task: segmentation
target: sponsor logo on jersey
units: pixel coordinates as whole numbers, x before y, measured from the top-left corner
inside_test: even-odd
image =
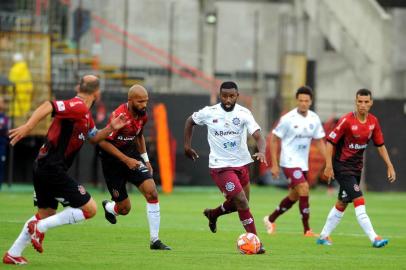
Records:
[[[63,101],[56,101],[56,103],[58,111],[63,112],[61,111],[65,111],[65,105]]]
[[[239,132],[233,131],[215,131],[214,134],[216,136],[220,136],[235,135],[239,135]]]
[[[335,139],[337,135],[333,130],[329,135],[330,138]]]
[[[235,117],[232,121],[233,124],[237,126],[239,125],[241,121],[240,120],[239,118]]]
[[[294,125],[294,128],[297,129],[298,127],[298,125]]]
[[[117,135],[117,140],[126,141],[133,141],[135,138],[135,136],[125,136],[119,135],[118,137]]]
[[[295,139],[297,139],[310,138],[311,140],[312,136],[310,135],[297,134],[296,136],[295,134]],[[306,131],[305,129],[304,131]]]
[[[229,142],[223,143],[223,147],[224,149],[228,149],[233,148],[237,146],[237,144],[234,140],[233,142]]]
[[[358,130],[358,126],[356,125],[352,125],[351,128],[351,130],[355,130],[353,131]]]
[[[86,190],[85,189],[82,185],[78,185],[78,191],[79,191],[81,195],[85,195],[86,194]]]
[[[235,184],[232,182],[230,181],[225,184],[225,189],[229,192],[233,191],[235,188]]]
[[[354,184],[354,189],[357,193],[358,192],[360,191],[360,187],[356,184]]]
[[[212,122],[214,123],[218,123],[218,119],[213,119]]]
[[[78,135],[78,139],[82,140],[83,141],[87,140],[86,139],[83,133],[81,133]]]
[[[368,144],[364,144],[360,145],[361,144],[355,144],[351,143],[348,147],[351,149],[353,149],[358,150],[367,148]]]
[[[293,177],[296,179],[300,179],[302,176],[303,175],[301,170],[295,170],[293,173]]]

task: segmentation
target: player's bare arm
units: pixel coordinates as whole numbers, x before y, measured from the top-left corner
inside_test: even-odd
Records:
[[[396,173],[392,163],[391,162],[389,155],[385,146],[386,145],[382,145],[382,146],[377,147],[378,152],[381,157],[384,161],[387,167],[387,175],[388,181],[392,183],[392,182],[396,181]]]
[[[187,157],[193,160],[195,160],[199,157],[197,153],[191,146],[192,139],[194,126],[196,125],[194,122],[192,118],[192,116],[190,116],[186,121],[185,125],[184,134],[184,152]]]
[[[42,103],[33,113],[32,115],[26,123],[16,128],[9,131],[10,144],[14,146],[15,144],[23,138],[27,136],[32,129],[35,128],[38,123],[44,118],[48,115],[52,113],[53,109],[52,105],[49,101],[45,101],[47,102]]]
[[[105,151],[118,159],[122,162],[127,165],[128,168],[133,170],[137,168],[141,165],[141,162],[135,159],[129,157],[123,153],[116,147],[114,145],[107,141],[103,140],[104,141],[99,142],[99,146]]]
[[[143,157],[145,164],[152,175],[153,173],[153,169],[150,162],[149,161],[146,148],[145,138],[142,131],[136,137],[136,144],[138,152],[142,155],[140,156]]]
[[[334,146],[333,144],[328,142],[326,146],[326,156],[325,154],[326,159],[326,161],[325,159],[326,164],[325,168],[324,173],[328,180],[328,184],[334,178],[334,174],[332,162]]]
[[[326,148],[326,144],[323,138],[319,139],[314,139],[314,140],[316,147],[326,160],[328,158],[327,155]]]
[[[266,143],[262,135],[260,130],[256,130],[252,135],[254,138],[256,142],[258,150],[259,151],[252,156],[261,162],[266,164],[267,166],[267,163],[265,155]]]
[[[273,179],[278,179],[279,177],[279,164],[277,155],[279,146],[281,142],[281,139],[274,134],[272,134],[271,137],[271,144],[270,148],[271,154],[271,160],[272,162],[271,171]]]
[[[121,114],[117,116],[113,116],[113,117],[109,125],[108,125],[104,128],[98,131],[97,134],[89,139],[92,144],[96,144],[100,142],[102,140],[109,136],[109,134],[120,129],[127,124],[131,123],[130,122],[126,117],[124,114]]]

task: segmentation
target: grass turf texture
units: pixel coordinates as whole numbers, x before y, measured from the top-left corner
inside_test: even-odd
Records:
[[[23,254],[30,262],[24,269],[178,269],[363,269],[406,269],[406,217],[404,207],[406,200],[406,193],[366,193],[367,211],[378,234],[390,239],[389,245],[381,249],[372,248],[371,244],[357,223],[352,205],[348,208],[344,217],[332,236],[334,245],[329,247],[315,245],[316,238],[304,238],[297,204],[277,220],[277,231],[275,235],[270,236],[265,233],[262,217],[272,212],[281,199],[286,195],[286,191],[269,187],[253,187],[251,191],[251,206],[259,235],[267,250],[267,254],[248,256],[239,254],[236,249],[236,239],[244,231],[236,213],[218,218],[218,233],[212,234],[209,230],[206,219],[202,214],[203,208],[218,206],[222,201],[222,196],[216,188],[175,188],[175,192],[170,195],[160,194],[161,216],[161,240],[172,247],[173,251],[150,251],[149,246],[149,232],[145,209],[145,201],[137,191],[131,192],[132,210],[128,216],[120,216],[116,225],[109,224],[104,218],[101,201],[110,196],[97,190],[89,190],[98,203],[98,213],[95,218],[80,224],[63,226],[48,231],[44,241],[44,254],[39,254],[29,245]],[[13,186],[10,190],[5,186],[0,194],[0,251],[4,254],[19,233],[24,223],[36,211],[32,206],[31,187],[20,188]],[[335,201],[336,195],[328,196],[325,189],[311,190],[311,218],[310,223],[314,231],[319,233],[331,208]],[[16,266],[0,265],[0,269],[11,269]]]

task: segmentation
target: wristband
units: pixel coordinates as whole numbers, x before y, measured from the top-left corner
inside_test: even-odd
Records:
[[[145,162],[149,162],[149,160],[147,152],[144,153],[140,155],[143,159],[144,161]]]

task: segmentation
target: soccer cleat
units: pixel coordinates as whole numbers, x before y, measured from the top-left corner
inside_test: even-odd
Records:
[[[331,246],[333,244],[331,239],[330,237],[322,238],[321,237],[316,240],[316,244],[321,245]]]
[[[153,250],[171,250],[171,248],[163,243],[162,243],[159,239],[154,242],[150,244],[150,249]]]
[[[262,243],[261,243],[260,247],[257,253],[258,254],[262,254],[266,253],[266,251]]]
[[[388,242],[388,239],[383,239],[379,236],[377,237],[376,237],[374,241],[372,246],[375,248],[379,248],[383,247],[388,244],[389,240]]]
[[[111,213],[106,210],[106,205],[109,201],[108,200],[104,200],[102,203],[103,208],[105,213],[105,219],[111,223],[112,224],[116,224],[117,222],[116,216],[115,215]]]
[[[208,224],[210,229],[212,233],[216,233],[217,229],[216,222],[217,222],[217,218],[215,218],[211,217],[210,211],[211,211],[210,209],[206,208],[203,213],[207,218],[209,220],[209,224]]]
[[[44,238],[45,234],[41,232],[37,229],[37,226],[39,221],[37,220],[33,220],[28,223],[28,231],[30,235],[31,239],[31,242],[35,250],[36,250],[40,253],[44,252],[43,251],[42,243]]]
[[[304,233],[304,237],[319,237],[319,234],[314,233],[310,228],[309,230],[308,230]]]
[[[265,216],[263,220],[264,222],[265,227],[268,234],[274,234],[276,230],[276,224],[269,221],[269,217],[267,216]]]
[[[28,262],[25,258],[21,256],[22,257],[15,257],[11,256],[7,251],[3,257],[3,262],[4,264],[8,264],[23,265],[28,264]]]

